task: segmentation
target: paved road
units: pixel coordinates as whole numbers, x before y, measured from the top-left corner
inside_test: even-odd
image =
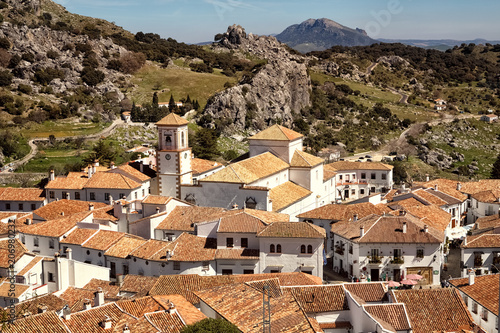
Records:
[[[406,94],[399,91],[394,88],[390,87],[387,87],[387,89],[391,91],[393,93],[401,96],[401,98],[399,102],[400,103],[404,104],[408,104],[408,102],[407,101],[409,96]]]
[[[50,140],[46,137],[37,137],[31,139],[28,143],[30,147],[30,152],[25,156],[22,159],[13,161],[10,163],[8,168],[0,172],[1,173],[9,173],[10,169],[14,170],[19,167],[25,164],[37,154],[38,148],[35,142],[46,141]],[[85,139],[96,139],[103,136],[107,136],[113,132],[117,126],[121,126],[125,124],[125,122],[119,118],[114,120],[110,126],[97,133],[85,136]],[[55,138],[58,142],[66,139],[75,139],[82,136],[67,136]]]

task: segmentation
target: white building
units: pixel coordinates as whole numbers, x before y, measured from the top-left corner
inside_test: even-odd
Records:
[[[47,201],[44,194],[44,190],[35,188],[12,188],[0,188],[0,211],[9,212],[30,212],[41,207],[47,203]]]
[[[335,271],[360,278],[365,277],[375,281],[390,279],[398,281],[410,274],[418,274],[424,276],[420,283],[440,285],[440,273],[442,258],[441,245],[444,240],[444,233],[426,225],[423,221],[402,211],[400,216],[387,216],[372,215],[351,222],[343,221],[332,225],[333,241],[335,249],[333,264]]]
[[[476,228],[479,224],[481,229],[472,228],[472,235],[468,235],[464,240],[461,246],[461,259],[462,277],[465,277],[470,269],[474,269],[476,275],[480,275],[500,272],[500,219],[498,215],[478,219],[475,225]]]

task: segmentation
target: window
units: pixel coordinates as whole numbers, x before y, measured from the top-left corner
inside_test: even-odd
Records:
[[[80,192],[75,192],[75,200],[80,200]]]
[[[371,178],[372,180],[376,179],[376,173],[371,173]]]
[[[90,192],[89,196],[90,200],[96,200],[95,197],[95,192]]]
[[[104,199],[105,201],[109,201],[110,193],[105,193],[104,195]]]
[[[256,209],[257,203],[254,197],[247,197],[245,201],[245,207],[251,209]]]
[[[39,245],[39,238],[37,237],[36,236],[33,240],[33,245],[36,247],[40,246]]]
[[[23,211],[24,208],[22,203],[19,203],[18,205],[18,209],[19,211]]]
[[[472,312],[475,314],[479,313],[478,312],[478,304],[475,302],[473,302],[472,307]]]
[[[280,273],[280,269],[272,269],[271,268],[270,273]]]
[[[232,269],[222,269],[222,275],[231,275],[233,274]]]
[[[366,179],[366,173],[361,173],[361,179]]]
[[[173,269],[176,270],[180,270],[180,262],[176,261],[174,261],[173,264]]]
[[[243,274],[254,274],[254,270],[252,269],[244,269]]]
[[[308,254],[312,254],[313,253],[313,249],[312,245],[308,245],[307,248],[307,252]]]
[[[49,197],[50,199],[54,199],[55,197],[55,192],[53,191],[49,191]]]
[[[280,244],[277,244],[276,249],[276,253],[282,253],[282,249]]]
[[[352,244],[349,244],[349,254],[353,254],[353,248]]]
[[[196,205],[196,202],[195,195],[191,193],[189,194],[187,194],[185,198],[185,201],[191,204]]]
[[[360,195],[364,195],[365,194],[365,190],[363,189],[358,190],[360,191]]]
[[[68,199],[68,192],[64,192],[63,190],[62,195],[62,199]]]
[[[55,282],[53,273],[49,272],[48,273],[48,282]]]
[[[304,254],[305,252],[306,254],[306,246],[305,245],[301,245],[301,248],[300,253]]]
[[[54,249],[54,240],[53,239],[49,239],[49,247],[50,249]]]
[[[241,247],[243,248],[247,248],[248,246],[248,238],[241,238]]]
[[[36,210],[36,204],[31,204],[31,208],[32,212],[34,210]]]
[[[468,297],[464,295],[463,300],[466,306],[468,306]]]
[[[382,180],[386,180],[387,178],[387,174],[383,173],[382,175],[381,173],[381,178]]]
[[[371,187],[370,190],[371,193],[375,193],[376,190],[375,187]]]
[[[134,194],[135,199],[138,199],[138,195],[137,190]]]
[[[5,208],[6,206],[6,210],[11,210],[11,206],[10,203],[6,203]]]
[[[270,246],[270,253],[275,253],[275,246],[276,245],[272,244]]]
[[[120,193],[119,195],[119,199],[125,199],[126,197],[124,193]]]
[[[339,175],[339,180],[342,180],[343,179],[343,175]]]
[[[351,189],[351,195],[355,195],[356,194],[356,190],[355,189]]]
[[[234,244],[234,242],[233,238],[226,238],[226,247],[229,248],[233,248]]]
[[[142,195],[144,198],[145,194],[145,189],[142,189]]]
[[[171,241],[173,241],[174,237],[174,235],[175,234],[171,233],[164,232],[164,240]]]
[[[22,234],[21,239],[22,244],[25,244],[25,235],[23,235]]]
[[[416,257],[419,258],[424,258],[424,250],[423,248],[419,248],[418,250],[417,248]]]
[[[123,273],[123,275],[128,275],[129,273],[129,266],[127,265],[122,265]]]
[[[165,143],[167,146],[171,146],[172,142],[171,134],[169,134],[165,133]]]
[[[210,261],[203,261],[202,264],[202,270],[204,271],[208,271],[210,267],[209,262]]]
[[[185,145],[185,135],[183,131],[181,134],[181,146],[184,147]]]
[[[316,178],[317,181],[319,178],[319,170],[316,170],[315,174]]]

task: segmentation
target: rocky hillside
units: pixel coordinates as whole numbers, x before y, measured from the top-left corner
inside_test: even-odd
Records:
[[[215,47],[218,51],[227,50],[238,50],[243,53],[247,53],[264,60],[263,65],[248,75],[244,76],[238,85],[217,94],[210,99],[204,111],[204,118],[213,125],[222,127],[226,133],[233,133],[237,131],[261,129],[275,122],[291,127],[293,120],[293,113],[297,113],[304,107],[310,105],[309,92],[311,86],[310,79],[302,56],[291,54],[284,45],[277,41],[274,37],[260,36],[251,34],[247,35],[241,26],[233,25],[227,31]]]
[[[358,28],[354,29],[349,28],[329,19],[324,18],[320,19],[310,19],[298,24],[290,26],[276,36],[278,40],[288,45],[298,51],[304,53],[312,51],[321,51],[336,45],[349,46],[362,46],[377,43],[377,41],[369,37],[364,30]]]

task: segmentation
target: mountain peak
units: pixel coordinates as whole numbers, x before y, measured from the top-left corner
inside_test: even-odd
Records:
[[[366,35],[366,31],[358,28],[354,29],[342,25],[337,22],[326,18],[314,19],[311,18],[299,24],[292,25],[276,36],[278,40],[301,52],[319,51],[327,49],[335,45],[352,46],[369,45],[377,42]]]

